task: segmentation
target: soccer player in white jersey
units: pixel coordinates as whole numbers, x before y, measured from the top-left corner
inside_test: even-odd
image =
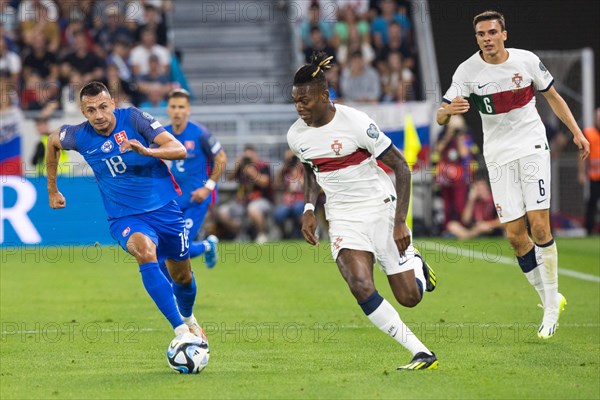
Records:
[[[321,186],[327,197],[325,208],[330,227],[331,251],[342,275],[362,309],[374,325],[397,341],[412,353],[412,362],[397,369],[435,369],[438,365],[437,358],[410,330],[403,322],[395,308],[377,292],[373,279],[373,267],[376,259],[385,273],[397,301],[406,307],[415,307],[421,300],[425,290],[432,291],[435,287],[435,275],[411,245],[411,233],[406,223],[410,191],[410,172],[402,154],[365,113],[343,105],[334,105],[330,100],[323,69],[329,67],[330,56],[321,52],[312,55],[311,64],[302,66],[295,74],[292,92],[292,98],[300,118],[290,127],[287,136],[289,147],[304,164],[305,174],[305,208],[302,227],[302,232],[307,242],[313,245],[319,245],[316,233],[317,221],[313,212]],[[385,172],[377,166],[377,158],[393,169],[396,175],[396,189]]]
[[[553,86],[553,77],[536,55],[528,51],[503,47],[507,37],[503,15],[495,11],[487,11],[475,16],[473,23],[477,42],[480,50],[460,65],[453,76],[452,85],[445,94],[436,116],[437,123],[445,126],[453,115],[466,113],[470,109],[469,98],[481,114],[484,138],[483,148],[496,208],[522,271],[540,296],[544,310],[543,319],[538,331],[538,337],[545,339],[552,337],[558,326],[559,315],[566,304],[566,298],[558,292],[558,265],[557,248],[550,230],[550,155],[544,126],[535,107],[534,89],[541,92],[549,103],[553,111],[572,133],[583,160],[589,155],[589,144],[577,124],[568,106]],[[533,241],[528,235],[527,222],[530,228]]]

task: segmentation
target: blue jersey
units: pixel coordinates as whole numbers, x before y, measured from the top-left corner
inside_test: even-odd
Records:
[[[201,125],[188,121],[184,130],[179,134],[174,134],[172,125],[165,126],[165,129],[171,133],[183,144],[187,151],[187,158],[183,160],[177,160],[172,163],[171,167],[171,171],[182,190],[182,196],[176,199],[183,211],[191,205],[195,205],[197,203],[190,203],[191,192],[204,186],[209,177],[214,166],[214,158],[221,151],[222,147],[210,131]],[[215,203],[217,190],[213,190],[211,194],[205,201]]]
[[[113,132],[107,136],[99,135],[87,121],[78,125],[65,125],[61,127],[59,137],[62,147],[67,150],[75,150],[83,156],[94,172],[109,219],[145,213],[161,208],[181,193],[178,186],[165,163],[159,159],[138,154],[133,151],[119,152],[122,141],[136,139],[148,148],[156,136],[165,131],[164,127],[150,115],[132,107],[127,109],[115,109],[116,125]]]

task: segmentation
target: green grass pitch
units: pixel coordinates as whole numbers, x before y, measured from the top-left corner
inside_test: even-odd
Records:
[[[376,270],[377,289],[398,309],[402,318],[439,357],[440,369],[433,371],[398,372],[394,368],[411,360],[408,351],[372,326],[355,302],[332,261],[327,243],[315,249],[301,242],[281,242],[264,245],[228,243],[220,244],[220,262],[214,270],[207,270],[201,257],[192,261],[199,288],[195,314],[207,330],[211,348],[210,364],[200,375],[180,376],[167,368],[165,351],[174,334],[143,289],[136,263],[117,247],[61,247],[0,249],[1,283],[0,398],[5,399],[224,398],[418,398],[422,399],[509,398],[600,398],[600,239],[557,239],[561,269],[560,288],[569,301],[556,336],[547,342],[537,339],[536,330],[542,315],[537,295],[519,270],[505,239],[460,242],[425,239],[414,240],[438,275],[438,288],[413,309],[406,309],[394,302],[384,275]]]

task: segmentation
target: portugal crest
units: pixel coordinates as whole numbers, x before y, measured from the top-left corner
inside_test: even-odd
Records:
[[[523,77],[517,73],[516,72],[512,78],[512,81],[516,88],[520,88],[523,81]]]
[[[335,155],[339,156],[342,149],[343,148],[342,143],[338,142],[340,141],[336,139],[336,141],[335,139],[331,145],[331,148]]]

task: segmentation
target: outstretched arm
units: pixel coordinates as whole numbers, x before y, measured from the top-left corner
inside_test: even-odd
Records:
[[[185,148],[173,135],[166,131],[164,131],[156,136],[154,139],[154,143],[160,147],[154,148],[146,147],[136,139],[124,141],[120,147],[121,152],[131,150],[139,154],[156,158],[168,160],[174,160],[185,159],[187,155],[187,152]]]
[[[394,239],[399,250],[400,254],[404,254],[411,242],[410,231],[406,223],[406,220],[410,198],[411,184],[411,173],[407,163],[403,155],[394,145],[388,150],[380,160],[392,169],[395,174],[396,197],[397,197],[396,211],[394,225]]]
[[[566,125],[573,135],[573,141],[577,146],[579,150],[581,159],[586,159],[589,155],[590,150],[589,147],[589,143],[578,126],[567,104],[552,85],[547,91],[543,92],[544,97],[546,98],[556,116]]]
[[[62,147],[59,138],[59,133],[58,130],[51,133],[48,138],[46,153],[47,188],[49,197],[49,206],[54,209],[63,208],[67,205],[64,196],[58,191],[56,179],[57,175],[58,161]]]
[[[305,203],[315,205],[320,191],[320,188],[317,182],[316,177],[310,165],[306,164],[303,164],[304,168],[304,195]],[[307,242],[313,245],[318,245],[318,238],[315,233],[318,225],[314,211],[315,210],[305,210],[302,221],[302,228],[301,230],[304,237]]]

